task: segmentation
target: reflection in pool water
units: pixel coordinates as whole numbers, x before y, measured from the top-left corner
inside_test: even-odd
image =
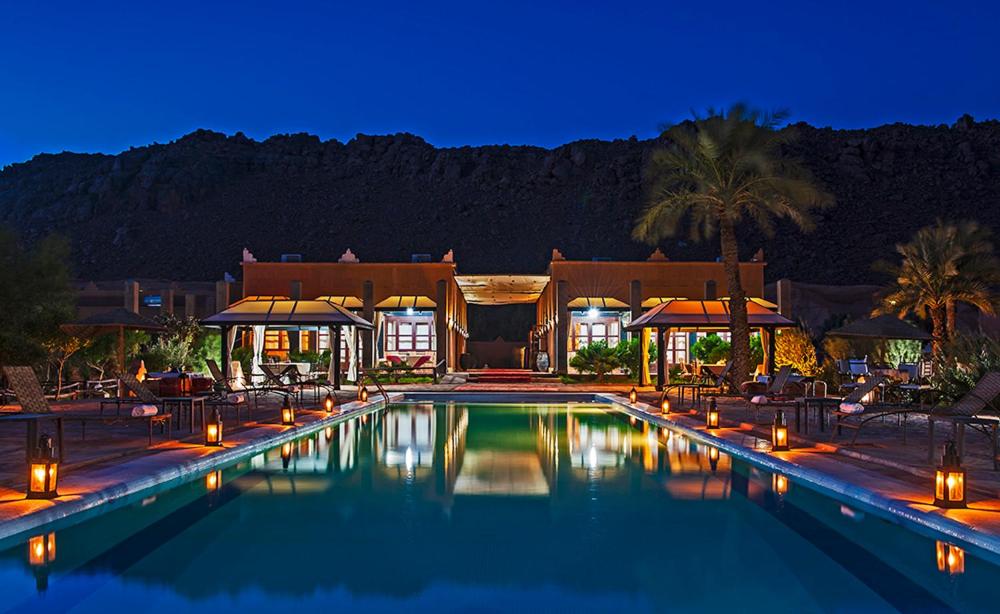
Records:
[[[351,419],[179,487],[72,526],[56,527],[7,546],[0,554],[0,580],[7,589],[3,608],[28,611],[77,610],[191,611],[224,608],[272,612],[300,608],[388,610],[473,610],[674,611],[737,608],[743,611],[976,611],[992,597],[989,590],[1000,578],[995,567],[950,543],[918,537],[897,526],[732,459],[711,446],[592,404],[548,405],[424,404],[399,405],[368,417]]]

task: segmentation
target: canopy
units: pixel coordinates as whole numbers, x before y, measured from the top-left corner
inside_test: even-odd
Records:
[[[255,299],[251,298],[238,301],[225,310],[202,320],[202,325],[213,326],[245,326],[250,325],[273,326],[353,326],[367,330],[373,330],[373,324],[343,307],[328,300]]]
[[[457,275],[455,279],[467,302],[471,304],[494,305],[517,304],[529,304],[537,302],[549,281],[549,275],[488,275]]]
[[[932,335],[892,315],[882,315],[868,319],[857,320],[837,329],[831,330],[827,334],[831,336],[853,338],[896,339],[927,341],[932,339]]]
[[[626,330],[635,332],[645,328],[704,329],[727,329],[730,325],[729,300],[698,300],[672,299],[654,307],[627,326]],[[748,322],[751,327],[769,328],[794,327],[795,323],[781,315],[753,301],[747,301]]]
[[[568,302],[567,306],[571,309],[587,308],[606,309],[626,309],[630,306],[622,301],[613,297],[578,297]]]
[[[79,337],[90,337],[109,332],[117,332],[121,329],[136,330],[161,331],[166,330],[163,326],[152,320],[125,308],[117,308],[109,311],[95,314],[74,322],[61,325],[61,329],[68,334]]]

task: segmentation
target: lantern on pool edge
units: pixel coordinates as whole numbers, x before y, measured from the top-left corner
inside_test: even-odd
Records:
[[[709,430],[714,430],[719,428],[720,422],[720,416],[717,404],[717,400],[714,396],[710,401],[709,407],[706,414],[706,428]]]
[[[52,438],[46,434],[42,434],[39,438],[38,443],[29,460],[29,471],[27,491],[27,499],[49,499],[57,497],[58,467],[58,461],[55,456],[53,448]]]
[[[286,395],[281,410],[281,424],[287,426],[295,426],[294,410],[291,403],[290,397]]]
[[[666,414],[670,412],[670,403],[666,390],[661,395],[659,403],[661,413]]]
[[[950,441],[945,444],[941,465],[937,468],[935,478],[935,491],[934,506],[946,508],[966,508],[966,494],[965,490],[966,472],[961,466],[960,460],[954,442]]]
[[[964,562],[964,550],[958,546],[938,540],[936,543],[936,559],[938,571],[952,575],[958,575],[964,573],[965,569]]]
[[[788,437],[788,428],[785,420],[784,413],[781,409],[777,409],[775,415],[774,422],[772,426],[772,451],[785,451],[789,450]]]
[[[222,446],[223,436],[222,438],[223,423],[218,408],[215,408],[211,417],[206,421],[205,428],[205,446]]]
[[[335,401],[332,394],[328,393],[325,398],[324,403],[324,408],[327,414],[331,414],[335,406]]]
[[[634,405],[637,401],[637,391],[635,387],[633,386],[629,392],[628,395],[629,403]]]
[[[369,395],[368,390],[366,386],[362,386],[358,391],[358,400],[364,403],[368,401],[368,397]]]

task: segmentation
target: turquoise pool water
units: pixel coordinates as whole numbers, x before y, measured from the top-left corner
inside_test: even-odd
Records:
[[[349,611],[485,611],[645,612],[650,611],[879,612],[995,611],[1000,574],[991,563],[767,474],[698,443],[595,404],[517,405],[415,402],[357,418],[207,476],[71,526],[57,526],[5,547],[0,554],[1,610],[33,612]]]

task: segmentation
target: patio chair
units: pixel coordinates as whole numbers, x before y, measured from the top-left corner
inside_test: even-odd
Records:
[[[253,419],[248,397],[252,392],[238,383],[236,378],[226,378],[216,362],[211,359],[207,359],[206,364],[217,386],[222,389],[213,393],[206,402],[211,406],[232,408],[238,425],[240,421],[240,409],[242,405],[246,408],[248,420]],[[256,405],[256,396],[254,400]]]
[[[729,389],[735,389],[729,379],[733,365],[733,361],[731,360],[726,363],[724,367],[717,376],[712,376],[711,373],[703,368],[703,374],[707,374],[706,380],[702,385],[701,391],[703,395],[707,391],[714,391],[720,396],[726,394]]]
[[[161,411],[161,406],[137,404],[138,412],[110,417],[66,412],[59,412],[59,416],[69,421],[77,421],[81,423],[81,436],[85,439],[87,422],[99,422],[106,425],[138,423],[145,423],[148,428],[148,445],[152,445],[153,425],[159,425],[162,432],[166,431],[167,438],[170,439],[171,413]],[[2,369],[24,412],[36,414],[50,414],[54,413],[45,397],[40,384],[32,368],[27,366],[9,366]]]
[[[878,402],[865,401],[865,397],[876,392],[877,388],[884,385],[886,379],[881,376],[872,376],[861,382],[842,399],[837,408],[830,413],[837,418],[835,428],[831,429],[831,439],[842,433],[843,428],[855,429],[855,433],[850,445],[854,444],[862,427],[873,419],[880,418],[895,414],[902,414],[900,410],[890,411],[879,411],[878,408],[885,407]],[[850,422],[851,418],[858,418],[858,422]]]
[[[265,378],[262,386],[257,386],[263,396],[270,392],[275,392],[279,394],[296,400],[301,407],[302,401],[303,386],[295,383],[287,383],[281,379],[281,375],[275,372],[273,368],[269,365],[261,363],[260,367]]]
[[[959,455],[964,452],[964,426],[971,426],[990,438],[992,447],[992,454],[994,470],[1000,468],[997,458],[998,452],[998,430],[1000,430],[1000,406],[996,405],[1000,394],[1000,372],[987,372],[969,392],[949,406],[932,408],[928,414],[928,427],[929,441],[928,458],[933,461],[935,429],[935,422],[950,422],[956,433]]]
[[[762,407],[786,407],[795,405],[794,395],[789,395],[786,389],[792,372],[792,367],[784,364],[779,370],[763,392],[759,392],[758,385],[752,382],[745,383],[740,389],[748,404],[748,412],[753,411],[755,423],[759,417],[759,412]]]

